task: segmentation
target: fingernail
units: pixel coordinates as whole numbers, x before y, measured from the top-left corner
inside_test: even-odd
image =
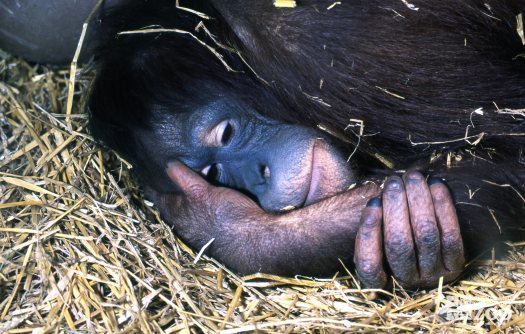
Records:
[[[366,207],[371,207],[375,208],[383,206],[382,205],[382,201],[380,197],[375,197],[371,199],[370,199],[367,204]]]
[[[175,168],[178,166],[179,162],[177,161],[170,161],[166,163],[166,167],[165,171],[168,176],[172,181],[177,182],[177,174],[181,172]]]
[[[168,163],[167,161],[166,168],[169,169],[175,167],[177,165],[178,161],[169,161]]]
[[[427,185],[439,184],[443,184],[444,182],[441,178],[437,177],[429,177],[427,183],[429,184]]]
[[[403,182],[401,178],[396,176],[391,176],[393,177],[389,177],[385,183],[384,189],[387,190],[401,190],[403,187]]]

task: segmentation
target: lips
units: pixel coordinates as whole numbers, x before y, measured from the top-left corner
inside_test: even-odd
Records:
[[[311,168],[309,181],[303,206],[307,206],[316,202],[344,191],[347,189],[353,179],[352,174],[347,167],[346,161],[331,148],[325,140],[315,140],[312,146]]]
[[[307,206],[319,199],[315,196],[318,191],[320,183],[322,177],[321,173],[320,166],[318,166],[318,162],[316,159],[317,140],[313,143],[312,147],[311,170],[310,176],[310,180],[307,191],[305,199],[303,206]]]

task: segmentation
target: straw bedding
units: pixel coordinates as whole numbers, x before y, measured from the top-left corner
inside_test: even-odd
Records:
[[[525,333],[525,242],[511,245],[509,254],[503,259],[478,260],[470,265],[471,271],[454,284],[427,291],[407,292],[397,287],[388,291],[360,289],[351,272],[343,269],[332,278],[320,279],[304,277],[286,278],[261,275],[241,278],[206,256],[198,256],[182,242],[160,218],[155,208],[143,198],[131,175],[129,164],[96,144],[87,132],[87,117],[82,107],[92,73],[89,68],[77,69],[71,113],[67,111],[69,73],[67,69],[31,65],[0,51],[0,333],[202,333],[217,332],[234,333],[259,331],[284,333],[311,332],[480,332]]]

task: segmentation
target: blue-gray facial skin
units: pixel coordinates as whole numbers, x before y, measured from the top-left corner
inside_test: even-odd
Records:
[[[292,207],[296,208],[303,207],[346,190],[356,180],[345,157],[330,143],[330,139],[314,129],[280,122],[260,115],[242,104],[225,98],[214,101],[189,113],[168,114],[164,112],[157,113],[162,116],[155,120],[156,127],[144,131],[139,137],[144,141],[141,146],[149,148],[151,162],[165,166],[169,161],[178,160],[194,170],[199,172],[209,181],[215,184],[236,189],[246,193],[256,200],[262,208],[268,211],[276,211]]]

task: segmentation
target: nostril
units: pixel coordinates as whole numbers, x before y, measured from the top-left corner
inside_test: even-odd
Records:
[[[261,166],[261,175],[266,179],[270,178],[271,174],[270,170],[268,166]]]

